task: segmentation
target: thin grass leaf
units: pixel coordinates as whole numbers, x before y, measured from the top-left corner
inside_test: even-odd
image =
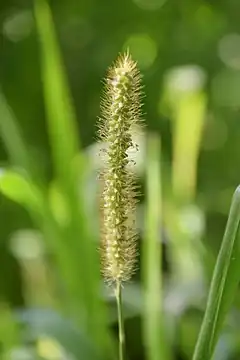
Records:
[[[85,324],[84,325],[94,341],[102,349],[108,341],[107,323],[105,317],[105,311],[99,297],[100,291],[100,273],[97,253],[94,242],[90,233],[90,219],[86,218],[84,206],[83,188],[85,169],[81,160],[79,164],[79,178],[73,170],[73,166],[78,150],[78,143],[75,119],[75,116],[71,105],[67,83],[63,70],[62,62],[55,32],[51,11],[49,6],[45,0],[35,0],[35,13],[37,28],[40,39],[40,51],[43,86],[49,133],[53,157],[53,163],[57,180],[59,184],[59,190],[64,201],[69,215],[69,224],[60,226],[61,237],[65,244],[65,249],[69,262],[67,266],[71,269],[72,277],[72,290],[74,290],[76,302],[81,310],[81,324]]]
[[[52,16],[49,6],[45,0],[35,0],[35,14],[37,29],[40,41],[40,59],[42,80],[47,116],[47,121],[55,168],[57,176],[65,178],[69,173],[70,165],[77,153],[78,149],[78,142],[75,116],[70,99],[67,81],[64,71],[61,57],[55,32]]]
[[[229,310],[238,287],[240,270],[239,224],[240,218],[240,187],[238,187],[233,196],[232,202],[224,236],[213,274],[206,309],[194,353],[193,360],[211,359],[227,313]]]
[[[29,209],[31,211],[38,211],[41,203],[40,199],[41,197],[37,188],[34,183],[30,181],[27,177],[14,171],[8,170],[3,170],[0,176],[0,190],[5,196]]]
[[[148,148],[147,169],[147,198],[146,221],[145,225],[146,229],[145,238],[143,242],[143,272],[142,272],[144,291],[144,315],[143,323],[144,341],[148,360],[169,360],[170,356],[164,332],[164,328],[162,310],[162,288],[161,265],[161,228],[162,210],[161,205],[162,201],[161,196],[161,183],[160,160],[160,142],[157,137],[151,136],[149,140]]]
[[[15,117],[4,96],[0,90],[0,135],[2,138],[6,149],[9,155],[11,161],[13,165],[23,168],[30,174],[32,170],[31,166],[31,162],[27,148],[23,140],[21,132],[17,124]]]
[[[28,210],[34,222],[41,230],[49,247],[53,252],[62,275],[67,289],[73,295],[72,285],[73,279],[72,273],[71,261],[67,255],[66,246],[60,239],[62,235],[60,234],[48,205],[48,201],[46,191],[30,179],[34,175],[34,171],[27,146],[24,141],[13,112],[8,105],[6,100],[2,94],[0,94],[0,133],[4,144],[12,164],[27,171],[24,175],[13,171],[6,171],[1,175],[0,184],[0,190],[2,194],[22,205]]]
[[[69,214],[70,222],[68,227],[64,227],[65,237],[68,238],[69,247],[75,248],[78,244],[78,249],[73,250],[73,259],[82,254],[82,260],[78,265],[78,269],[82,275],[85,268],[85,275],[79,286],[79,292],[83,287],[84,281],[84,278],[88,278],[89,274],[87,270],[89,265],[86,262],[87,249],[86,242],[87,232],[85,223],[83,207],[80,206],[80,199],[78,192],[78,179],[73,177],[72,168],[73,161],[77,154],[78,149],[77,144],[77,138],[75,128],[75,117],[71,106],[67,84],[62,67],[62,63],[55,32],[52,16],[49,5],[43,0],[35,0],[35,13],[37,28],[40,39],[40,58],[42,79],[50,141],[53,155],[53,165],[55,169],[56,180],[59,184],[59,192],[65,201],[66,210]],[[81,169],[83,173],[85,169]]]
[[[169,253],[171,265],[173,272],[173,279],[177,284],[189,282],[195,284],[202,281],[203,275],[203,268],[199,249],[197,249],[196,242],[191,240],[198,235],[194,228],[195,235],[190,231],[185,231],[182,226],[180,221],[186,210],[188,213],[188,206],[193,204],[196,195],[197,175],[197,168],[201,142],[205,120],[206,106],[207,99],[203,88],[205,81],[205,75],[201,68],[188,66],[173,69],[167,74],[165,88],[165,100],[169,107],[172,124],[173,141],[172,146],[173,156],[171,172],[171,179],[172,187],[170,190],[170,196],[165,196],[167,204],[165,214],[166,223],[171,240],[170,252]],[[189,78],[195,78],[194,85],[188,81]],[[195,212],[196,216],[201,216],[197,208],[199,215]]]
[[[50,208],[44,189],[39,187],[32,181],[28,178],[14,171],[6,170],[0,177],[0,190],[2,194],[7,197],[23,206],[27,209],[33,221],[41,231],[43,235],[48,247],[53,254],[55,260],[66,288],[69,307],[65,306],[62,301],[62,307],[65,311],[68,307],[74,308],[73,304],[78,304],[74,306],[78,309],[79,317],[81,319],[81,307],[79,301],[78,286],[74,283],[73,268],[71,265],[71,254],[69,254],[69,247],[63,237],[62,233],[58,227]]]
[[[174,195],[178,198],[191,201],[194,198],[196,190],[197,169],[197,165],[203,130],[205,117],[206,101],[206,97],[204,93],[199,91],[194,92],[188,92],[181,96],[181,100],[177,104],[175,117],[173,125],[173,157],[172,182]]]

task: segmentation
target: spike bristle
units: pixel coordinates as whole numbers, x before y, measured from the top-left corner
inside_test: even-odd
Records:
[[[105,168],[101,174],[101,178],[103,186],[100,197],[101,201],[101,249],[102,271],[105,279],[112,282],[117,281],[125,281],[129,279],[135,270],[136,264],[136,240],[137,236],[136,223],[136,214],[137,192],[135,183],[134,174],[128,168],[129,163],[128,150],[134,146],[131,131],[134,125],[140,123],[141,113],[141,78],[135,62],[131,58],[128,52],[123,55],[121,55],[109,70],[106,78],[104,95],[101,103],[102,117],[99,126],[99,135],[100,139],[108,144]]]

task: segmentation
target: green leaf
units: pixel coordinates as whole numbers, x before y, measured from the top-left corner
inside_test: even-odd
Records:
[[[193,360],[211,359],[226,315],[229,310],[237,290],[240,276],[240,257],[239,234],[240,208],[240,187],[238,187],[235,192],[233,198],[223,240],[217,260],[213,274],[205,313],[195,349],[193,357]]]
[[[0,190],[5,196],[14,201],[22,205],[23,205],[29,209],[36,211],[40,206],[40,199],[38,191],[34,184],[28,179],[22,175],[16,172],[12,171],[4,171],[0,176]]]
[[[144,316],[143,320],[144,341],[147,353],[148,360],[170,359],[170,354],[164,332],[164,323],[162,311],[162,299],[161,256],[161,241],[159,241],[161,231],[162,205],[161,190],[160,153],[160,140],[152,135],[149,139],[147,161],[147,197],[146,220],[146,231],[143,243],[143,263],[142,272],[144,291]]]
[[[40,58],[41,70],[49,136],[52,150],[53,162],[57,185],[61,194],[64,194],[64,205],[69,213],[69,221],[63,226],[58,223],[58,231],[65,248],[64,258],[69,287],[75,304],[76,317],[79,323],[84,324],[84,327],[98,345],[101,350],[109,346],[109,336],[104,305],[101,301],[99,294],[100,290],[100,274],[98,256],[90,231],[91,227],[91,219],[87,218],[85,210],[85,202],[83,197],[85,168],[82,155],[79,165],[79,178],[73,168],[78,150],[78,143],[75,116],[71,104],[66,77],[63,70],[62,61],[56,35],[50,7],[46,0],[35,0],[35,14],[37,29],[40,40]],[[70,280],[69,274],[73,274]]]
[[[68,178],[71,164],[78,151],[78,142],[75,116],[70,99],[67,81],[63,67],[61,56],[56,36],[51,12],[49,6],[45,0],[35,0],[35,11],[36,23],[40,41],[40,58],[41,70],[47,117],[47,121],[54,162],[56,172],[59,177]]]
[[[23,168],[31,174],[32,167],[31,160],[26,146],[23,140],[21,132],[19,128],[16,120],[13,113],[6,100],[2,93],[0,91],[0,134],[3,140],[6,149],[13,165]]]

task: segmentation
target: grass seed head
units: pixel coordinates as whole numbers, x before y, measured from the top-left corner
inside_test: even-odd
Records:
[[[107,143],[107,150],[105,155],[106,163],[100,177],[102,186],[100,197],[101,207],[101,251],[102,272],[105,279],[110,282],[123,281],[129,280],[135,269],[136,265],[136,240],[137,236],[136,219],[137,189],[133,172],[128,167],[130,160],[127,153],[129,149],[137,145],[133,143],[131,131],[135,125],[140,123],[141,119],[141,78],[136,64],[128,53],[119,56],[119,57],[109,70],[106,77],[104,91],[101,104],[101,118],[99,121],[99,139]]]

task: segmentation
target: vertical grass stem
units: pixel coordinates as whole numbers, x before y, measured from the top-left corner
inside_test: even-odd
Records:
[[[115,294],[116,298],[117,305],[118,321],[118,327],[119,347],[119,360],[124,360],[125,356],[124,357],[125,349],[125,337],[124,322],[122,304],[122,286],[120,281],[119,280],[116,284]]]

